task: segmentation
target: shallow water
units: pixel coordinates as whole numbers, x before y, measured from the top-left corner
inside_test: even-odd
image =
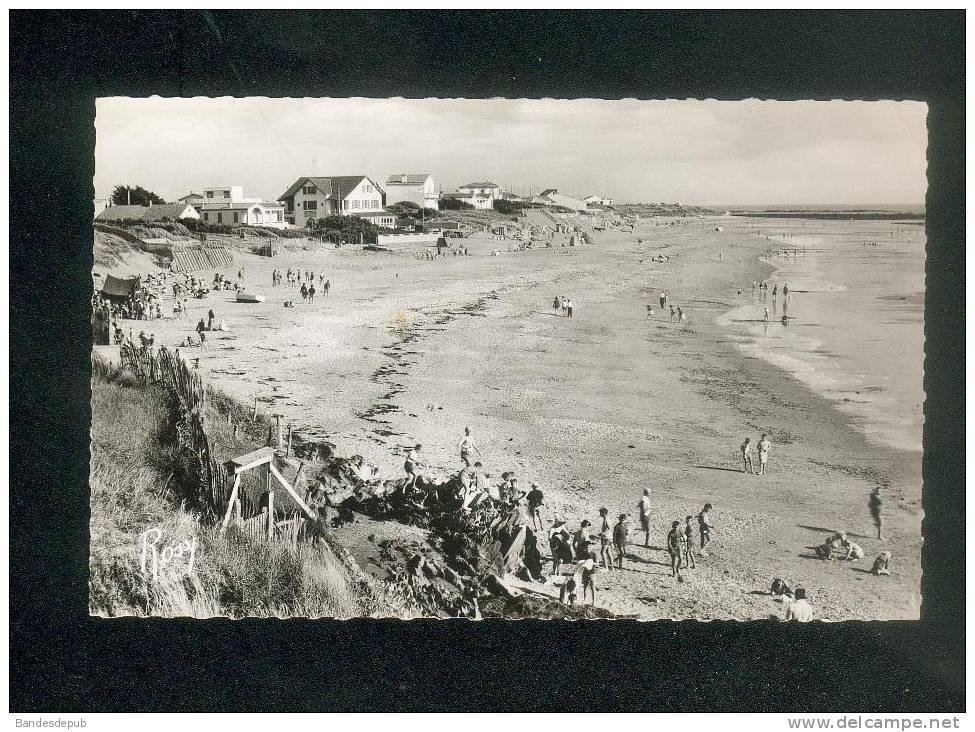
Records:
[[[921,451],[923,426],[924,272],[926,238],[923,225],[884,221],[839,221],[747,219],[733,225],[759,231],[774,250],[765,260],[777,269],[768,279],[768,293],[745,286],[737,307],[718,320],[735,334],[743,351],[784,368],[819,393],[836,402],[870,440],[905,450]],[[796,255],[782,254],[783,249],[798,250]],[[763,322],[765,306],[769,312],[769,322]],[[786,298],[781,291],[786,283],[790,291]],[[783,315],[790,316],[786,326],[780,321]],[[776,283],[780,292],[773,298],[772,291]]]

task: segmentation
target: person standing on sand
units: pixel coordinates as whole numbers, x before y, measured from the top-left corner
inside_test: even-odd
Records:
[[[608,509],[604,507],[599,510],[601,521],[599,537],[600,539],[600,553],[599,557],[603,567],[608,570],[612,569],[613,563],[610,548],[612,537],[612,529],[608,519]]]
[[[767,475],[767,465],[771,444],[767,434],[763,434],[761,440],[758,444],[758,450],[760,465],[760,470],[759,475],[763,476]]]
[[[571,299],[566,301],[566,309],[568,318],[573,318],[573,307]]]
[[[772,294],[774,300],[777,296],[778,292],[778,287],[777,282],[773,287]]]
[[[597,560],[596,554],[594,550],[590,549],[587,557],[578,567],[581,571],[582,597],[582,602],[584,605],[587,591],[591,594],[591,603],[594,607],[596,598],[595,591],[595,580]]]
[[[767,323],[769,320],[769,311],[767,306],[765,306],[764,309],[764,321]]]
[[[566,527],[564,519],[556,518],[553,525],[548,532],[550,549],[552,555],[553,565],[552,575],[558,575],[562,563],[571,561],[571,549],[569,545],[570,539],[569,533]]]
[[[553,302],[553,310],[555,310],[557,314],[559,310],[561,305],[561,300],[559,296],[556,296]]]
[[[743,472],[750,472],[754,475],[755,473],[752,461],[751,452],[752,447],[750,438],[746,437],[740,448],[743,459]]]
[[[408,451],[404,465],[404,469],[407,475],[408,481],[407,485],[411,487],[415,485],[419,477],[418,472],[420,465],[420,458],[421,444],[418,443]]]
[[[880,487],[878,486],[873,491],[870,496],[868,503],[869,509],[875,525],[877,529],[877,540],[883,540],[882,531],[883,522],[881,513],[882,503],[882,499],[880,495]]]
[[[211,309],[208,313],[208,317],[207,330],[212,332],[213,328],[213,322],[215,319],[215,312]]]
[[[326,280],[323,289],[326,296],[327,297],[329,296],[330,290],[330,280]]]
[[[677,577],[679,581],[682,581],[680,572],[682,553],[682,543],[686,538],[681,530],[679,521],[672,521],[672,527],[667,536],[667,547],[671,559],[672,577]]]
[[[645,548],[649,548],[650,518],[649,513],[651,504],[649,488],[643,488],[643,494],[638,505],[639,517],[640,515],[641,528],[645,533]]]
[[[667,301],[667,296],[665,292],[661,291],[659,295],[659,303],[661,309],[665,309]]]
[[[713,508],[710,503],[706,503],[701,512],[697,515],[699,525],[700,545],[700,549],[699,556],[704,557],[709,556],[706,550],[706,546],[710,543],[710,534],[712,527],[710,519],[710,512]]]
[[[614,528],[613,535],[613,541],[617,554],[617,565],[619,569],[623,569],[623,560],[625,556],[629,533],[629,524],[627,520],[627,514],[621,513],[618,518],[618,521]]]
[[[685,540],[684,545],[684,563],[685,567],[689,565],[691,569],[696,569],[693,554],[693,531],[691,522],[693,517],[689,514],[684,521],[686,521],[684,529]]]
[[[460,457],[465,466],[470,466],[471,462],[472,453],[476,452],[480,457],[481,454],[473,438],[469,427],[465,427],[464,434],[459,443]]]
[[[533,482],[530,485],[530,490],[526,497],[528,508],[529,517],[532,522],[533,530],[537,525],[537,530],[541,531],[543,527],[543,523],[540,514],[540,509],[543,504],[544,496],[537,483]]]
[[[676,319],[676,310],[675,308],[672,304],[670,307],[670,320],[673,321]]]
[[[308,289],[305,283],[302,283],[300,290],[303,302],[307,302],[308,293]]]

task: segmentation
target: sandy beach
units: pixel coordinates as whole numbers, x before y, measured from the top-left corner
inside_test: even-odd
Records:
[[[361,454],[390,478],[401,474],[405,447],[420,442],[431,473],[444,478],[461,467],[456,447],[466,425],[471,427],[488,474],[514,470],[522,487],[537,480],[545,494],[544,522],[563,515],[574,528],[584,517],[595,522],[599,507],[631,513],[632,542],[625,570],[598,574],[598,605],[641,618],[756,619],[783,615],[785,609],[766,594],[774,576],[806,587],[818,619],[916,619],[920,613],[921,453],[868,442],[840,409],[786,372],[743,351],[718,321],[740,304],[736,292],[773,271],[760,257],[768,241],[746,230],[746,223],[723,217],[718,232],[712,219],[644,222],[631,233],[599,233],[593,246],[516,251],[482,234],[464,241],[471,254],[428,261],[409,254],[323,249],[291,251],[271,259],[238,253],[230,278],[243,266],[247,284],[267,297],[260,305],[237,304],[228,291],[191,301],[186,319],[122,323],[125,331],[151,330],[159,344],[177,346],[211,308],[230,330],[210,333],[206,350],[184,349],[214,386],[270,414],[281,414],[303,437],[330,441],[341,455]],[[681,585],[672,580],[664,543],[671,522],[699,512],[705,502],[713,503],[714,543]],[[332,292],[305,306],[294,288],[271,286],[271,269],[325,271]],[[811,549],[833,531],[845,531],[866,550],[863,562],[821,562]],[[738,448],[745,436],[756,442],[764,431],[773,439],[768,477],[742,473]],[[688,314],[688,324],[673,323],[659,309],[651,321],[645,308],[663,289]],[[867,506],[869,491],[885,484],[885,542],[877,541]],[[653,505],[650,548],[644,548],[635,507],[643,488],[650,488]],[[884,548],[894,553],[891,577],[869,575],[872,559]],[[570,320],[552,310],[554,296],[570,296],[575,314]],[[360,530],[347,530],[353,554]],[[665,263],[651,261],[660,252],[670,257]],[[382,524],[369,529],[381,538]]]

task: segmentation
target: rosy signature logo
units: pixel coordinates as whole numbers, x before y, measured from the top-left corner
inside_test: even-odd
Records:
[[[140,534],[141,552],[141,568],[143,573],[151,572],[153,580],[158,579],[159,570],[172,565],[180,564],[185,562],[186,566],[185,574],[192,574],[195,558],[197,540],[196,535],[189,539],[167,544],[163,543],[163,531],[156,526]]]

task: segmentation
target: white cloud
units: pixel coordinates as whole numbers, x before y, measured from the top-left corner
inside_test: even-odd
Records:
[[[116,183],[140,184],[171,199],[208,184],[243,184],[248,195],[275,198],[301,174],[367,174],[379,179],[395,171],[431,172],[446,191],[473,178],[526,187],[553,186],[580,196],[597,191],[625,200],[674,200],[719,203],[914,203],[922,201],[926,187],[926,104],[913,102],[725,102],[705,101],[302,99],[228,98],[156,99],[100,99],[96,105],[96,194],[105,197]]]

